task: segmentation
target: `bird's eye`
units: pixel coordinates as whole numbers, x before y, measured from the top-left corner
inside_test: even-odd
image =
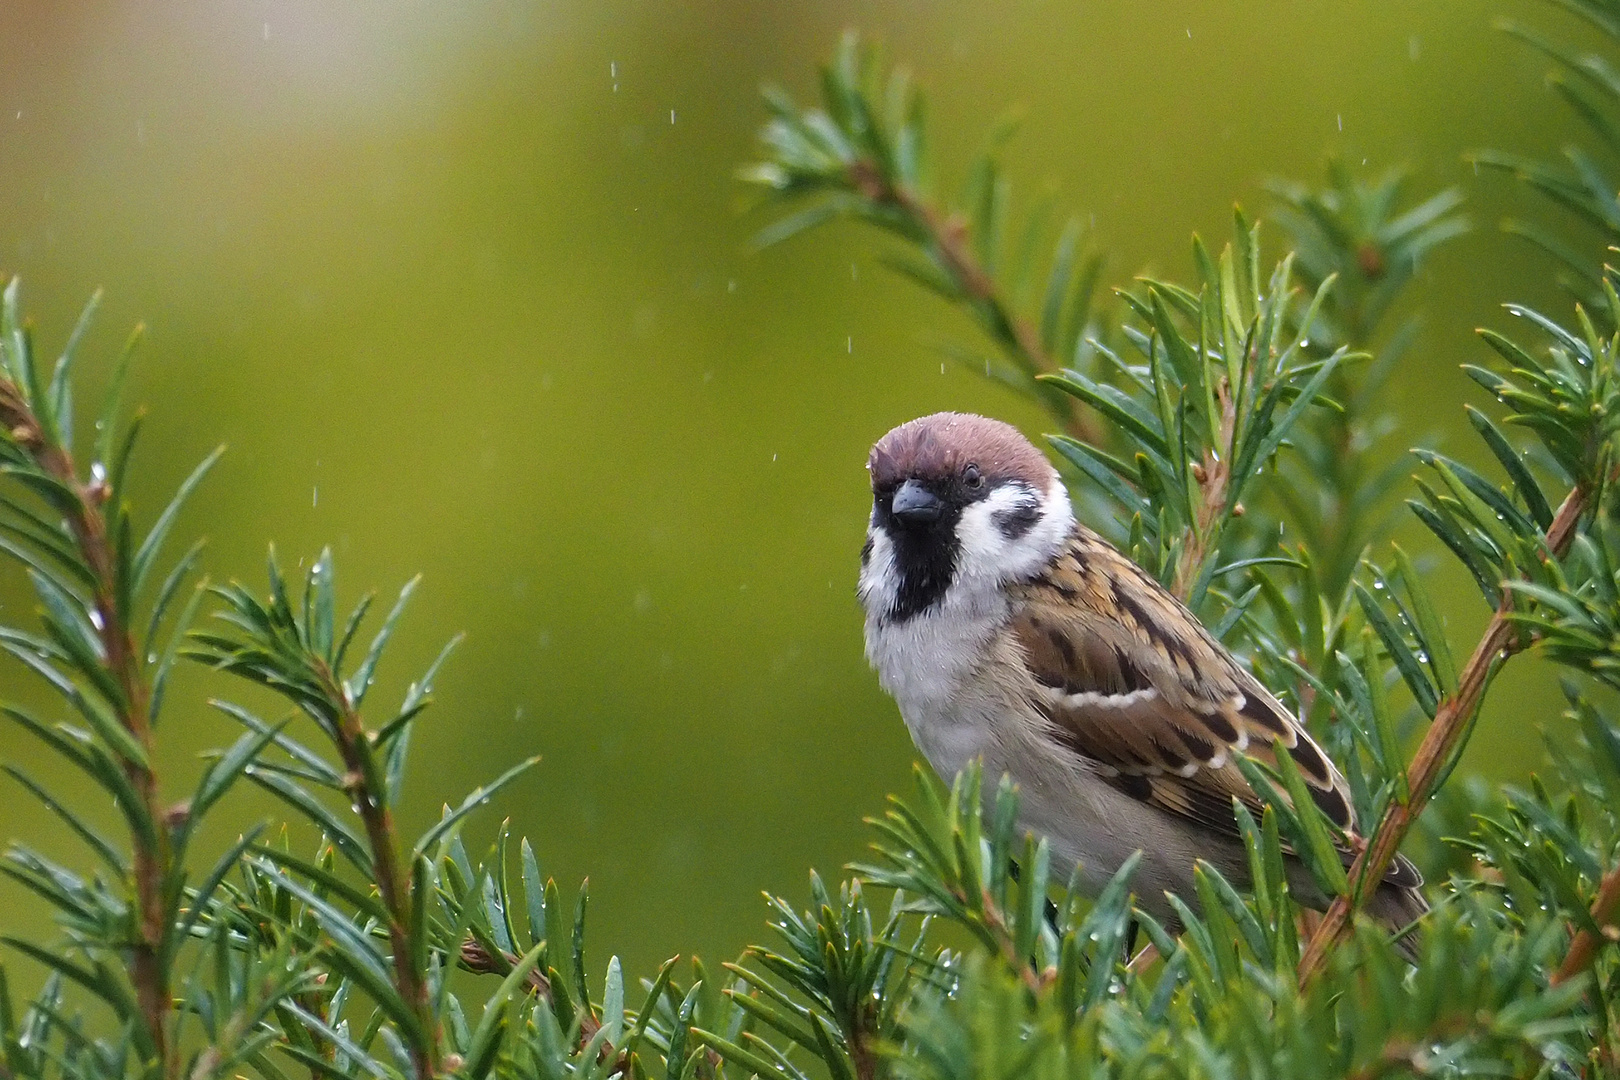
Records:
[[[969,463],[962,471],[962,480],[968,488],[975,490],[982,488],[985,481],[979,467],[975,464]]]

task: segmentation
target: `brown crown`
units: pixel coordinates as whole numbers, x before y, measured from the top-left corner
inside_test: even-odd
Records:
[[[977,466],[991,484],[1015,479],[1043,491],[1057,474],[1049,462],[1018,430],[1007,423],[972,414],[941,412],[909,421],[889,431],[873,446],[868,465],[874,490],[911,479],[941,480],[954,475],[971,463]]]

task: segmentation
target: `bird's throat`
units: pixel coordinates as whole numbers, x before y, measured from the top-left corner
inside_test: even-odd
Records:
[[[936,527],[927,529],[894,529],[890,534],[897,580],[893,600],[887,615],[890,622],[904,623],[941,604],[954,578],[960,547],[953,528]]]

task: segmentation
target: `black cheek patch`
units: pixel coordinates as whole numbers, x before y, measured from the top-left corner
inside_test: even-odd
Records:
[[[869,535],[862,546],[860,553],[860,564],[863,569],[867,567],[869,563],[873,548],[873,539]]]
[[[1033,501],[1025,500],[1009,508],[995,511],[992,517],[994,524],[1007,540],[1016,540],[1027,534],[1039,520],[1039,512]]]

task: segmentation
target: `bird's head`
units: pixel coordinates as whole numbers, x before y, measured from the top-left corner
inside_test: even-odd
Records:
[[[971,414],[935,413],[895,427],[873,446],[868,464],[874,503],[863,556],[860,595],[870,615],[902,622],[944,602],[954,587],[966,597],[1034,574],[1050,560],[1067,537],[1074,520],[1065,489],[1054,467],[1016,428],[1002,422]]]

